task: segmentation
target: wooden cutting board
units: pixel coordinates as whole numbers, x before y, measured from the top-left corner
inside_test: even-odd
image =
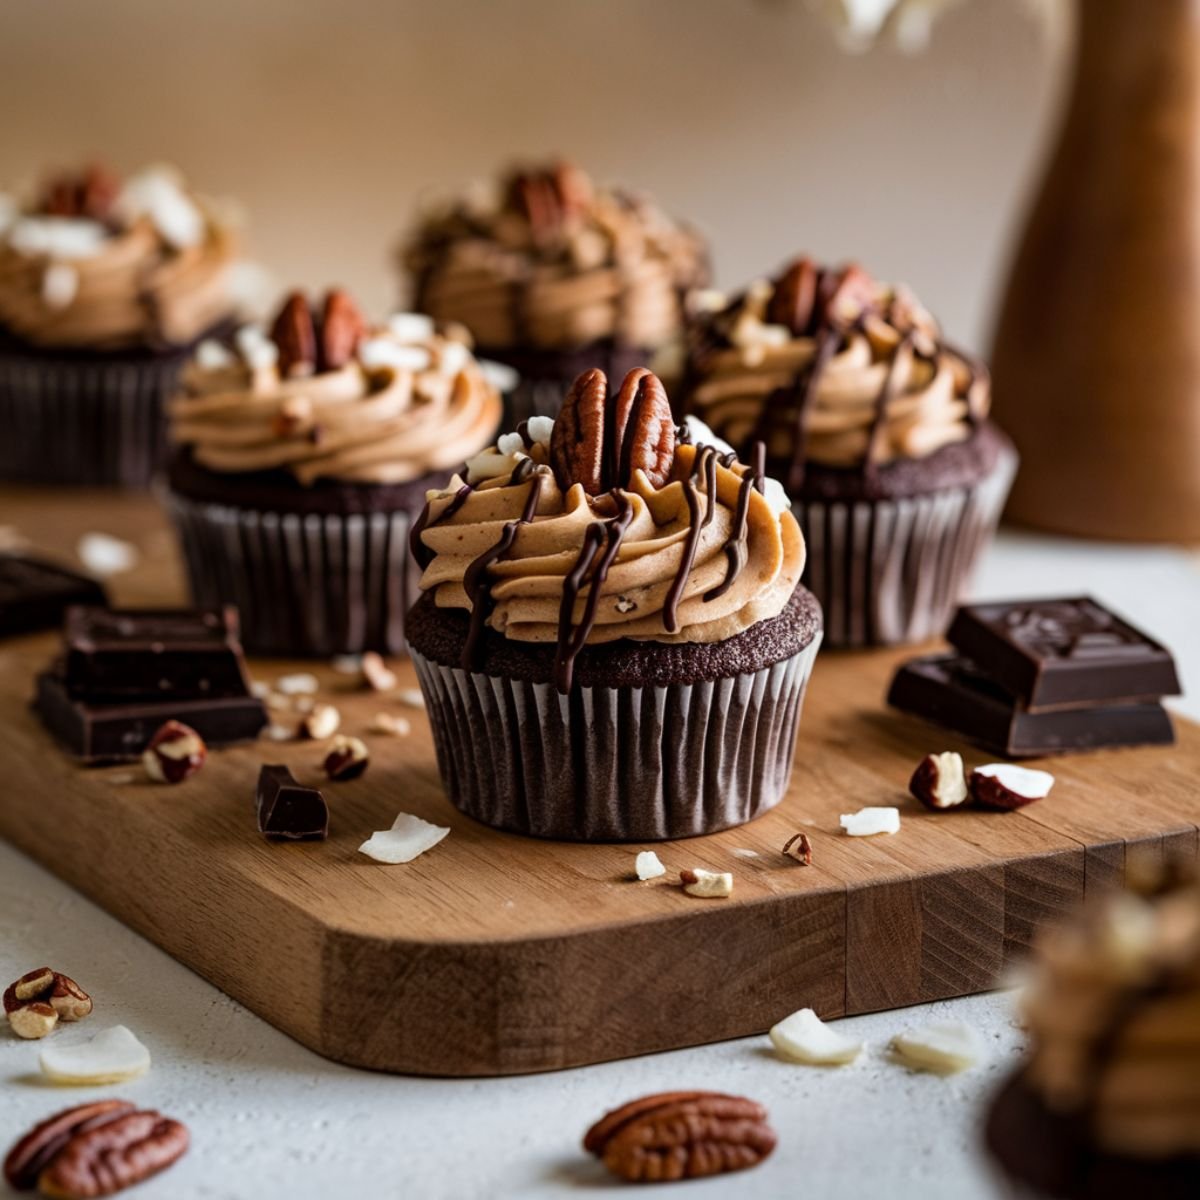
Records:
[[[81,769],[59,752],[27,708],[33,674],[51,657],[57,638],[43,635],[0,643],[0,757],[7,771],[0,834],[268,1021],[325,1056],[362,1067],[419,1074],[496,1075],[562,1068],[760,1032],[805,1004],[829,1018],[976,992],[992,987],[1025,952],[1036,924],[1121,878],[1131,855],[1197,857],[1200,844],[1200,728],[1180,721],[1176,748],[1109,752],[1045,762],[1058,778],[1052,797],[1017,814],[925,813],[904,791],[913,766],[928,751],[958,747],[976,764],[983,757],[951,737],[884,708],[883,692],[901,653],[822,654],[804,708],[792,785],[780,808],[748,827],[655,847],[669,874],[642,884],[632,876],[636,847],[545,843],[495,832],[458,815],[442,794],[425,714],[360,690],[320,663],[323,696],[341,708],[343,732],[360,733],[381,708],[409,717],[412,734],[401,739],[365,734],[373,755],[365,778],[324,788],[332,810],[331,837],[322,844],[268,845],[255,831],[253,792],[261,762],[286,762],[301,780],[319,782],[322,752],[316,743],[266,743],[214,752],[200,775],[178,787],[153,785],[132,768]],[[117,533],[141,547],[143,563],[112,588],[120,604],[172,603],[182,597],[171,539],[151,499],[0,490],[1,521],[65,557],[85,530]],[[409,865],[385,866],[358,854],[358,845],[404,810],[452,828],[448,839]],[[904,824],[896,836],[854,840],[839,833],[838,815],[871,804],[899,804]],[[727,900],[694,900],[676,885],[680,867],[732,870],[735,893]],[[781,855],[782,844],[798,830],[811,836],[814,864],[806,868]],[[255,661],[254,677],[269,681],[300,664]],[[407,663],[399,668],[404,687],[415,683]]]

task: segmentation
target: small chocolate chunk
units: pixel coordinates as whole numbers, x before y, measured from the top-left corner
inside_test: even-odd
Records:
[[[1152,700],[1181,691],[1173,658],[1166,648],[1089,597],[1070,598],[969,605],[960,608],[946,637],[951,644],[1034,714],[1049,709]]]
[[[299,784],[285,765],[265,765],[261,768],[256,791],[258,829],[266,838],[273,840],[323,840],[328,836],[329,813],[322,793],[317,789]]]
[[[70,605],[105,605],[106,597],[102,586],[92,579],[40,558],[6,553],[0,555],[0,638],[59,626]]]

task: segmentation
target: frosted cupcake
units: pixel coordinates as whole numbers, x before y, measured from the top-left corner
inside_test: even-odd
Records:
[[[1164,880],[1152,894],[1114,894],[1077,921],[1046,931],[1036,949],[1033,975],[1022,1005],[1032,1044],[1026,1061],[997,1097],[987,1118],[986,1137],[991,1153],[1020,1194],[1076,1200],[1122,1200],[1131,1195],[1163,1200],[1191,1200],[1200,1194],[1200,888],[1194,879]]]
[[[785,482],[810,548],[806,581],[824,606],[828,644],[853,646],[921,641],[942,633],[983,548],[994,532],[1017,465],[1010,441],[987,418],[990,399],[988,374],[982,364],[942,341],[936,322],[904,288],[877,283],[856,266],[820,269],[802,257],[773,280],[755,283],[739,296],[701,306],[690,326],[685,406],[742,452],[759,439],[766,444],[767,469]]]
[[[780,801],[788,782],[801,703],[820,638],[820,606],[801,585],[805,544],[782,491],[696,425],[676,431],[663,386],[644,368],[630,372],[614,397],[602,372],[594,368],[575,381],[556,421],[539,416],[468,462],[467,474],[431,495],[413,536],[423,594],[409,615],[409,644],[427,702],[443,779],[451,800],[466,813],[494,827],[545,837],[591,841],[664,839],[705,833],[751,820]]]
[[[498,199],[470,199],[425,215],[401,256],[414,282],[414,306],[441,321],[459,321],[473,333],[480,356],[515,368],[522,381],[508,400],[507,423],[512,426],[532,415],[554,415],[569,385],[580,372],[594,366],[619,379],[681,334],[684,295],[707,280],[707,249],[696,232],[671,220],[646,198],[622,190],[596,188],[582,171],[563,162],[540,168],[514,171],[503,181]]]
[[[123,181],[95,165],[81,172],[54,177],[26,203],[0,197],[0,421],[6,432],[0,443],[0,478],[45,483],[145,486],[162,463],[165,449],[163,405],[175,385],[182,364],[197,341],[231,319],[235,306],[233,286],[236,243],[230,228],[212,208],[189,191],[173,168],[154,167]]]
[[[410,525],[430,488],[444,482],[450,470],[492,439],[500,418],[501,402],[463,340],[437,332],[427,317],[401,313],[386,326],[370,329],[349,295],[335,289],[315,311],[301,292],[288,296],[269,333],[245,325],[228,341],[204,341],[182,376],[182,392],[170,405],[171,438],[176,447],[169,474],[169,507],[182,541],[194,601],[201,607],[233,602],[240,610],[245,648],[259,654],[315,655],[404,650],[404,615],[416,592],[407,546]]]

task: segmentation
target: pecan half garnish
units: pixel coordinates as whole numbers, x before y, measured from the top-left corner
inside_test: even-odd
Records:
[[[774,289],[767,307],[767,320],[772,324],[786,326],[796,337],[810,330],[817,290],[818,270],[808,257],[801,257],[789,265],[774,282]]]
[[[153,1110],[127,1112],[74,1133],[38,1174],[37,1186],[44,1195],[74,1200],[88,1200],[109,1195],[142,1182],[170,1166],[187,1151],[190,1139],[186,1126]]]
[[[550,463],[559,485],[565,491],[578,482],[589,495],[597,495],[616,487],[628,487],[636,470],[642,470],[652,485],[659,488],[668,481],[674,457],[676,433],[669,402],[659,379],[642,367],[629,372],[615,398],[608,395],[607,377],[596,367],[576,378],[556,419],[550,445]]]
[[[120,189],[120,182],[117,176],[101,164],[91,164],[80,173],[66,173],[55,176],[47,181],[37,204],[38,211],[46,215],[89,219],[103,223],[108,220]]]
[[[565,223],[587,209],[593,201],[592,182],[582,170],[567,162],[557,162],[549,168],[514,172],[507,186],[507,207],[523,216],[528,222],[534,242],[551,241],[562,234]]]
[[[667,1182],[713,1175],[754,1167],[773,1151],[777,1139],[763,1106],[752,1100],[714,1092],[682,1091],[647,1096],[608,1113],[586,1133],[583,1148],[601,1159],[611,1172],[630,1182]]]
[[[272,326],[270,336],[278,350],[278,372],[284,378],[311,372],[316,369],[317,359],[316,329],[307,299],[303,292],[297,290],[288,295]]]
[[[340,369],[351,360],[359,343],[367,332],[367,324],[360,310],[347,291],[339,288],[329,289],[325,296],[320,324],[318,369],[323,371]]]

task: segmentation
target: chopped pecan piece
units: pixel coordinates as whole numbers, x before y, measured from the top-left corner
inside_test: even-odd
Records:
[[[810,329],[816,297],[818,272],[811,260],[802,256],[789,265],[774,283],[774,289],[767,308],[767,320],[773,324],[785,326],[796,336],[806,333]]]
[[[766,1109],[752,1100],[713,1092],[681,1091],[654,1095],[635,1100],[607,1114],[589,1130],[584,1139],[584,1149],[600,1158],[611,1172],[630,1182],[666,1182],[713,1175],[754,1167],[773,1151],[777,1138],[767,1121]]]

